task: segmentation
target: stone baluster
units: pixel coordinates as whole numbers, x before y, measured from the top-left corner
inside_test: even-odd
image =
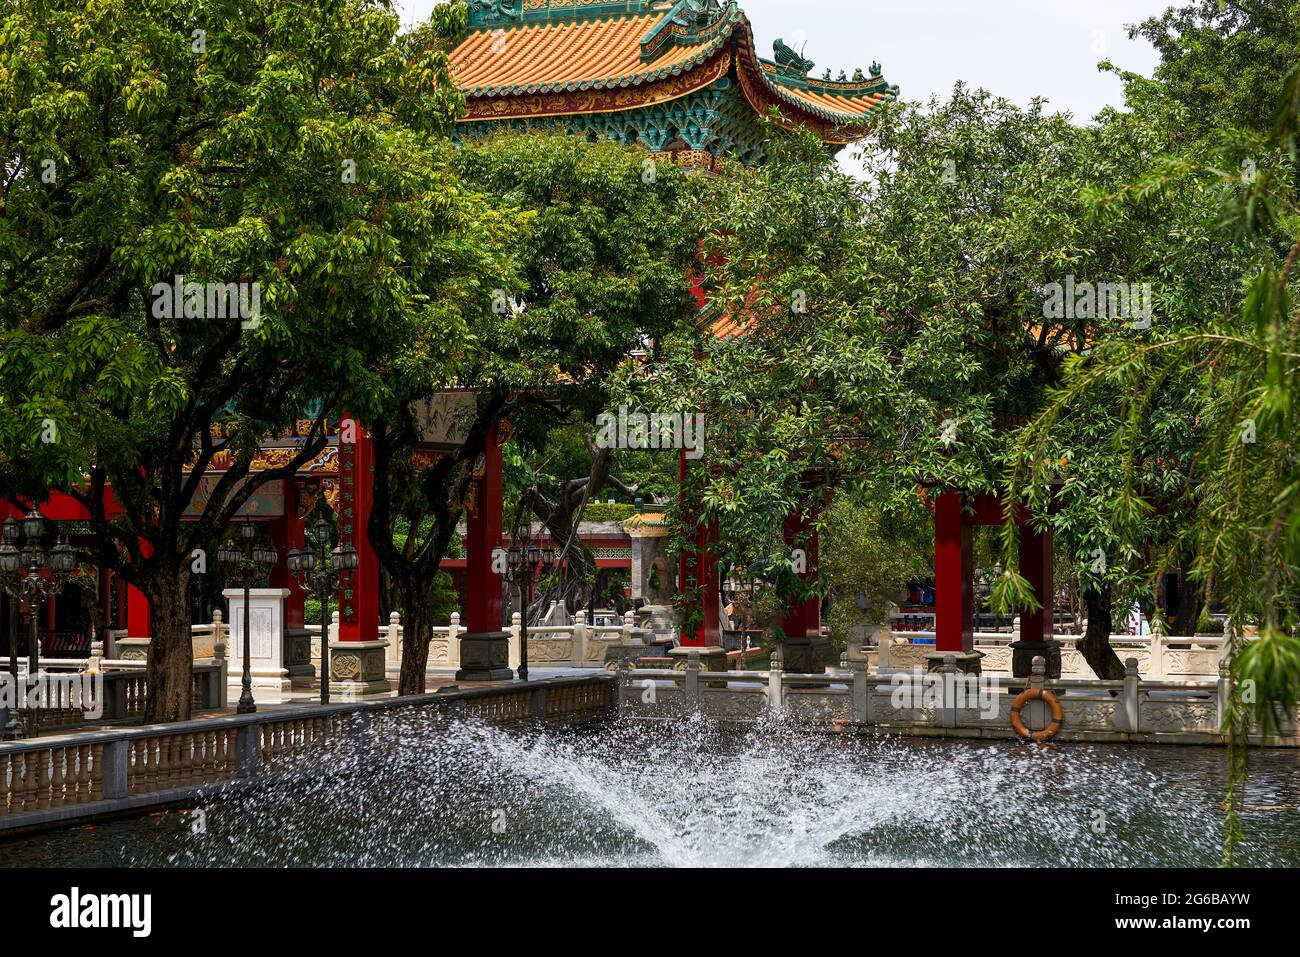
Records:
[[[783,695],[783,655],[779,647],[771,655],[768,674],[768,710],[778,713],[782,711],[784,706]]]
[[[585,665],[587,657],[588,638],[587,625],[583,617],[578,617],[572,626],[573,648],[573,656],[575,665],[581,667]]]
[[[889,627],[888,626],[877,629],[878,644],[877,673],[883,675],[890,666],[889,651],[893,639]]]
[[[396,611],[391,611],[389,617],[389,622],[385,630],[385,637],[387,644],[385,651],[386,663],[396,668],[400,667],[401,655],[401,645],[402,627],[400,619],[400,614]]]
[[[700,654],[698,648],[692,647],[687,650],[684,686],[684,695],[690,707],[700,709],[702,702],[702,688],[700,680]]]
[[[1162,621],[1158,619],[1153,623],[1149,638],[1150,660],[1149,673],[1154,678],[1164,678],[1166,674],[1164,628]]]
[[[331,645],[339,641],[340,627],[340,613],[337,609],[332,612],[329,633],[329,641]],[[322,651],[323,653],[327,650],[323,647]]]
[[[224,624],[222,612],[214,609],[212,622],[213,646],[213,660],[219,667],[219,675],[217,681],[217,700],[215,706],[223,709],[228,706],[228,676],[229,662],[226,655],[228,631],[228,626]]]
[[[1231,675],[1230,668],[1225,660],[1220,660],[1218,668],[1218,677],[1216,687],[1216,727],[1222,729],[1232,690]]]
[[[451,614],[447,631],[448,639],[447,662],[448,666],[460,666],[460,647],[458,637],[461,632],[459,611]]]
[[[630,644],[635,634],[635,619],[633,610],[629,610],[623,614],[623,621],[621,629],[621,643],[626,644]]]
[[[508,630],[509,635],[508,644],[508,667],[517,668],[521,661],[521,639],[522,617],[521,612],[513,612],[511,618],[511,623]]]
[[[1139,730],[1139,690],[1140,680],[1138,661],[1135,657],[1129,657],[1125,662],[1125,672],[1123,692],[1122,709],[1116,711],[1117,723],[1122,725],[1119,730],[1135,733]]]
[[[851,718],[853,723],[861,725],[868,723],[868,684],[869,662],[865,645],[861,647],[859,656],[848,656],[847,664],[852,674],[851,697]]]

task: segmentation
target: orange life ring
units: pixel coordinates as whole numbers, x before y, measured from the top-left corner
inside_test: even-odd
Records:
[[[1021,692],[1013,702],[1010,713],[1012,727],[1022,739],[1031,739],[1041,742],[1052,738],[1062,727],[1062,709],[1056,696],[1049,690],[1037,688],[1028,688]],[[1051,708],[1052,720],[1047,727],[1039,731],[1031,732],[1026,728],[1021,718],[1021,710],[1026,703],[1037,698],[1042,700]]]

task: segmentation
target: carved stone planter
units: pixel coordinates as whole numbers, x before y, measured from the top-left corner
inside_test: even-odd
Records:
[[[1035,657],[1042,656],[1046,661],[1046,678],[1052,680],[1060,680],[1062,671],[1062,644],[1058,641],[1035,641],[1023,640],[1011,643],[1012,655],[1012,676],[1018,679],[1028,679],[1032,673],[1032,664]]]

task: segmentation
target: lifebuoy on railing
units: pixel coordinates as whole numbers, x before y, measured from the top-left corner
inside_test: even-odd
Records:
[[[1021,692],[1013,702],[1010,713],[1012,727],[1022,739],[1031,739],[1041,742],[1051,738],[1061,729],[1063,712],[1058,699],[1051,691],[1039,688],[1028,688]],[[1021,718],[1021,710],[1027,702],[1040,698],[1051,710],[1052,721],[1045,729],[1032,732],[1026,728]]]

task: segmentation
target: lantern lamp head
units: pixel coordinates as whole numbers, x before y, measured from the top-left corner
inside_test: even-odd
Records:
[[[314,552],[310,550],[302,550],[299,555],[299,566],[302,572],[309,573],[315,569],[316,565],[316,556]]]
[[[343,571],[353,571],[359,567],[359,554],[354,546],[349,543],[336,547],[333,553],[335,567]]]
[[[312,536],[315,542],[321,545],[329,545],[332,530],[329,522],[323,518],[319,518],[312,526]]]
[[[250,519],[246,518],[244,522],[240,527],[240,537],[245,541],[252,541],[256,533],[256,529]]]
[[[6,541],[4,544],[0,544],[0,573],[11,575],[16,573],[21,565],[21,555],[17,548],[12,544]]]
[[[51,568],[55,574],[61,576],[70,574],[75,565],[76,557],[75,549],[64,538],[51,550]]]
[[[25,536],[29,542],[35,542],[40,536],[43,530],[44,522],[44,517],[33,507],[25,517],[23,521],[23,531]]]
[[[18,540],[19,536],[19,524],[14,518],[10,517],[3,522],[2,540],[5,545],[14,546]]]
[[[286,556],[286,565],[290,573],[295,574],[301,572],[301,551],[295,547],[290,549]]]

